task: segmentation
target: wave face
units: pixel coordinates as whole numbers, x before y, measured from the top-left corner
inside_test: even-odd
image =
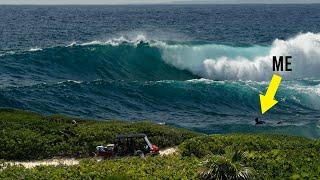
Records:
[[[184,80],[197,77],[190,72],[176,69],[176,68],[167,64],[161,59],[161,55],[159,49],[152,47],[147,43],[142,42],[136,45],[127,43],[123,43],[119,45],[107,44],[92,44],[75,45],[64,47],[56,47],[45,49],[32,49],[25,52],[6,54],[2,55],[1,62],[3,65],[0,69],[3,74],[12,75],[9,82],[0,83],[6,85],[14,85],[22,83],[25,85],[31,85],[41,83],[52,83],[66,80],[89,81],[98,79],[111,80],[135,80],[139,81],[168,79],[169,80]],[[2,78],[1,81],[9,81],[9,78]]]
[[[158,122],[166,122],[204,132],[215,133],[265,131],[272,132],[299,133],[309,137],[320,137],[319,127],[320,93],[320,34],[304,33],[287,40],[276,39],[270,46],[255,45],[251,46],[230,46],[226,45],[200,42],[166,42],[147,39],[143,35],[131,40],[123,38],[79,44],[75,43],[67,46],[59,46],[48,48],[32,48],[28,51],[6,52],[0,56],[0,84],[0,102],[2,107],[21,108],[46,113],[62,113],[76,116],[102,119],[151,120]],[[292,73],[282,73],[284,81],[281,85],[277,97],[280,103],[263,118],[268,121],[269,125],[262,127],[254,127],[253,119],[260,116],[259,93],[265,92],[272,74],[272,55],[282,56],[292,55]],[[278,121],[283,123],[277,126]]]

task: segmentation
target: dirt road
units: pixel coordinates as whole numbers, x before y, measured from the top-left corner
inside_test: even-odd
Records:
[[[55,159],[42,160],[38,161],[20,162],[6,162],[6,164],[13,165],[21,165],[25,167],[26,168],[33,168],[37,166],[56,166],[63,165],[70,166],[79,164],[80,160],[79,160],[72,158],[53,158]],[[170,147],[172,148],[168,148],[161,150],[159,152],[161,156],[164,156],[172,154],[177,153],[177,147]]]

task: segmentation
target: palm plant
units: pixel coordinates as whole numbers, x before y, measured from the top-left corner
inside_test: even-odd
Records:
[[[246,154],[239,151],[232,152],[231,150],[226,150],[226,153],[223,155],[217,155],[213,156],[206,161],[204,163],[204,167],[200,170],[199,177],[200,179],[211,180],[244,180],[253,179],[255,174],[254,170],[252,168],[246,167],[242,164],[241,165],[240,161],[245,155]]]

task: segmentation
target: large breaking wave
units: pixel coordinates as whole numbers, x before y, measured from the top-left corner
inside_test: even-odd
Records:
[[[320,34],[307,33],[305,34],[301,34],[288,40],[275,40],[271,46],[234,47],[223,45],[211,44],[207,45],[169,45],[165,44],[161,46],[163,59],[167,62],[181,69],[186,69],[203,77],[220,80],[236,80],[240,79],[245,80],[268,80],[273,72],[272,71],[272,56],[293,56],[292,65],[293,71],[288,73],[281,73],[285,78],[293,79],[311,77],[320,78]]]
[[[298,126],[317,122],[320,105],[320,34],[307,33],[298,35],[288,40],[275,40],[270,46],[252,45],[254,46],[226,45],[202,42],[166,42],[149,39],[144,36],[139,36],[131,40],[123,37],[106,41],[95,41],[87,43],[73,43],[67,46],[43,48],[35,48],[25,51],[15,52],[11,51],[3,53],[0,57],[0,99],[1,107],[11,107],[20,108],[47,113],[62,113],[85,117],[128,119],[148,119],[172,123],[187,127],[205,127],[209,125],[223,127],[227,124],[240,125],[246,124],[252,125],[252,118],[260,115],[258,94],[264,92],[272,75],[272,56],[292,56],[292,72],[282,73],[284,81],[279,90],[277,97],[280,103],[265,118],[273,121],[284,120],[283,126]],[[312,129],[312,136],[320,136],[319,130]],[[212,132],[227,132],[220,129]]]
[[[320,34],[308,33],[299,35],[287,40],[281,40],[277,39],[269,46],[231,46],[216,44],[183,42],[177,43],[170,43],[159,41],[149,40],[145,37],[141,35],[132,40],[121,38],[109,40],[104,42],[100,41],[78,44],[74,43],[65,47],[56,47],[43,49],[37,48],[32,48],[28,52],[12,53],[13,52],[1,55],[2,62],[8,66],[2,67],[2,72],[6,72],[9,66],[11,70],[15,69],[16,73],[30,73],[34,72],[35,76],[47,75],[60,80],[61,73],[65,78],[72,79],[81,79],[84,77],[93,79],[152,80],[182,80],[200,77],[217,80],[254,80],[258,81],[269,80],[272,74],[272,56],[292,56],[292,72],[279,72],[287,79],[316,78],[320,78]]]

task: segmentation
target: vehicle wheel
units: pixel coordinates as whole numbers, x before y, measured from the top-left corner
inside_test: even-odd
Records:
[[[135,154],[141,158],[145,158],[145,157],[144,153],[140,150],[137,150]]]
[[[92,157],[97,157],[99,155],[95,152],[91,152],[90,155]]]

